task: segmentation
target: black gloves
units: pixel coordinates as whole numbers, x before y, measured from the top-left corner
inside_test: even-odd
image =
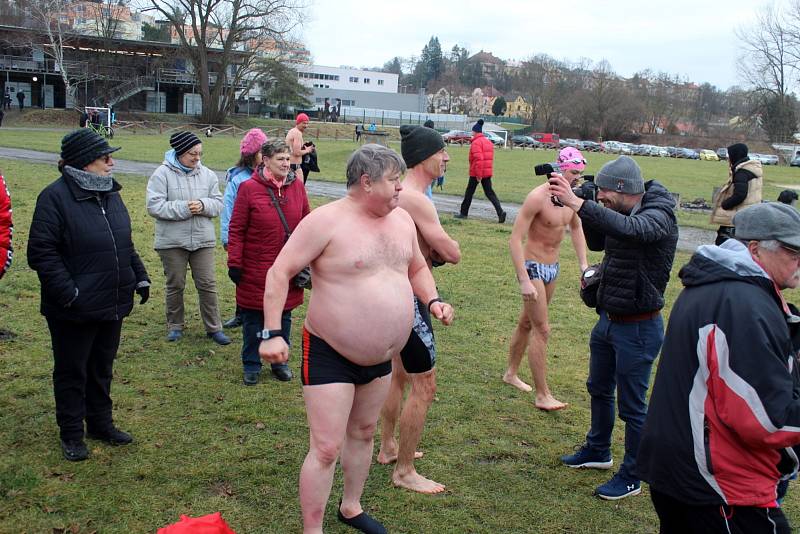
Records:
[[[150,290],[149,286],[145,286],[141,287],[135,288],[135,292],[140,296],[140,300],[139,304],[141,305],[145,304],[148,300],[150,295]]]
[[[237,267],[229,267],[228,271],[228,275],[231,280],[237,287],[241,280],[242,274],[242,269]]]

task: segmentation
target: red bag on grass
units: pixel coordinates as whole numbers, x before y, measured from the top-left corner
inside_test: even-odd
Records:
[[[179,521],[158,530],[156,534],[236,534],[222,518],[220,511],[200,517],[192,518],[182,514]]]

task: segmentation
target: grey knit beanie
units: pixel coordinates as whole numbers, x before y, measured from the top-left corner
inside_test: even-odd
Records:
[[[404,125],[400,127],[401,143],[401,153],[406,164],[409,169],[420,163],[444,148],[445,144],[440,133],[433,129],[419,126]]]
[[[605,164],[596,175],[595,180],[595,184],[599,187],[604,189],[627,194],[640,194],[645,192],[644,183],[639,166],[631,157],[623,155],[616,159]]]

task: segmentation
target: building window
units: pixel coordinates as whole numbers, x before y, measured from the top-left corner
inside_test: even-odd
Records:
[[[363,83],[366,84],[370,84],[370,78],[364,78]]]
[[[378,85],[384,85],[384,80],[380,79],[377,82]]]
[[[359,81],[359,77],[357,77],[351,76],[350,78],[349,76],[349,81],[353,83],[358,83]]]
[[[334,75],[333,78],[335,81],[339,81],[340,78],[339,75]]]

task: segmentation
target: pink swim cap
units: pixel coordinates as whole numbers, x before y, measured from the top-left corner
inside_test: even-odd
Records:
[[[300,124],[302,122],[309,122],[309,118],[307,114],[303,113],[299,113],[296,118],[296,124]]]
[[[586,161],[580,151],[573,147],[566,147],[560,151],[557,161],[562,170],[576,170],[583,171],[586,165]]]

